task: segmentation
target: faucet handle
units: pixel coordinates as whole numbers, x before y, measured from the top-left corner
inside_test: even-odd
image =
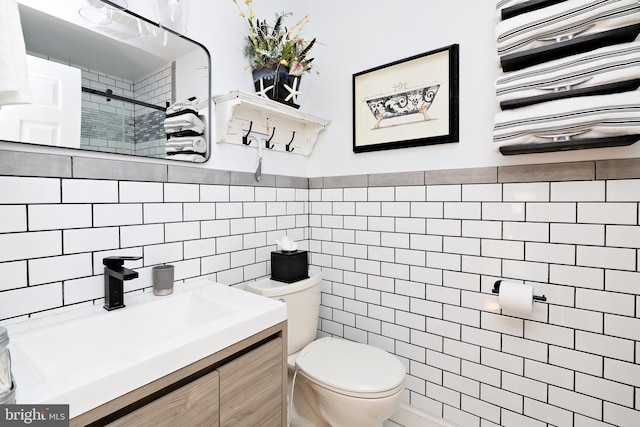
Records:
[[[128,260],[139,260],[143,258],[140,256],[111,256],[103,258],[103,265],[104,265],[110,268],[115,268],[123,266],[124,262]]]

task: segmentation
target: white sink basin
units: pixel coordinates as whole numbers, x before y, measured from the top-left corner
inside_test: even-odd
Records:
[[[55,327],[47,328],[13,339],[16,351],[21,353],[38,374],[44,378],[55,378],[58,374],[92,367],[96,361],[103,358],[113,360],[134,353],[148,352],[150,348],[161,348],[169,337],[190,333],[191,329],[208,323],[238,311],[236,307],[229,307],[190,292],[168,299],[161,299],[145,304],[139,304],[111,312],[103,311],[76,321],[60,324]]]
[[[178,287],[171,296],[156,297],[151,293],[125,297],[126,308],[108,312],[98,305],[68,313],[7,326],[9,330],[14,375],[17,386],[17,404],[57,403],[70,404],[70,417],[75,416],[227,347],[286,319],[286,306],[278,302],[206,280]]]

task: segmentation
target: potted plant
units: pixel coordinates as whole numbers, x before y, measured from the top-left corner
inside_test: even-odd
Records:
[[[309,41],[304,39],[301,34],[303,28],[309,21],[309,15],[296,22],[292,28],[287,28],[284,24],[284,19],[292,14],[283,12],[276,13],[273,25],[267,21],[256,18],[252,8],[252,0],[244,0],[246,11],[241,8],[237,0],[233,0],[240,12],[240,16],[246,21],[249,33],[246,37],[243,52],[250,62],[246,68],[251,68],[256,92],[261,95],[288,105],[298,108],[297,101],[298,91],[302,75],[314,68],[313,59],[307,56],[315,44],[316,39]]]

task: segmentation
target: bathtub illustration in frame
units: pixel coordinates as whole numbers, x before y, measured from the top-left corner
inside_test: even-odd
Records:
[[[442,143],[457,142],[459,131],[458,106],[459,46],[456,44],[357,73],[353,75],[353,117],[354,123],[353,152],[364,152]]]

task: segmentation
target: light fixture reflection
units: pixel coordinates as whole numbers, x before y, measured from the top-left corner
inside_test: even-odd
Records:
[[[143,43],[151,47],[163,47],[167,46],[168,42],[168,32],[162,28],[144,21],[140,19],[137,20],[139,35]]]
[[[110,25],[113,21],[113,12],[117,8],[100,0],[79,0],[79,13],[82,18],[95,25]],[[119,7],[126,9],[128,5],[126,0],[114,0],[113,3]]]
[[[186,20],[188,8],[188,0],[157,0],[158,11],[160,17],[159,21],[161,25],[182,34],[186,34],[187,30],[186,24]]]

